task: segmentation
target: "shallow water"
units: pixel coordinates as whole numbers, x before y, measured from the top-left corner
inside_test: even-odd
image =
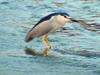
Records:
[[[29,29],[42,17],[47,14],[52,13],[50,12],[64,11],[68,13],[73,17],[77,19],[85,20],[86,22],[93,23],[100,23],[100,1],[98,0],[49,0],[0,0],[0,75],[52,75],[72,75],[76,74],[77,75],[99,75],[100,73],[100,36],[99,31],[97,32],[89,31],[81,27],[79,24],[75,23],[69,23],[65,25],[66,30],[62,31],[52,34],[49,35],[49,40],[52,45],[53,45],[54,49],[52,49],[48,57],[27,55],[24,51],[26,46],[30,48],[34,49],[37,51],[41,51],[42,48],[43,50],[43,46],[39,38],[34,39],[33,41],[27,44],[24,42],[24,38]]]

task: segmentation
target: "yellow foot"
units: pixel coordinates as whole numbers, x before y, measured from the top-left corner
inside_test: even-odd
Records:
[[[48,49],[51,49],[52,47],[53,46],[49,45],[45,47]]]
[[[50,49],[46,48],[45,49],[43,52],[43,56],[48,56],[48,52],[49,50]]]
[[[51,49],[51,47],[49,43],[48,42],[48,34],[46,34],[42,36],[42,41],[45,46],[45,50],[43,51],[43,55],[45,56],[49,55],[48,54],[49,49]]]

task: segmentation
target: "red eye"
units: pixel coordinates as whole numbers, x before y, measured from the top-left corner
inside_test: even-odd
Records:
[[[64,18],[67,18],[67,16],[64,16]]]

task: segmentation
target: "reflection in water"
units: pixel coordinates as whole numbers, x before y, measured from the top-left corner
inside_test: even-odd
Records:
[[[65,54],[69,54],[82,56],[89,57],[100,57],[100,51],[94,51],[86,50],[74,49],[69,49],[71,50],[66,49],[68,50],[64,49],[65,50],[61,49],[63,50],[57,49],[53,49],[49,51],[53,52],[54,52],[53,54],[55,55],[57,54],[54,54],[56,52],[55,51],[59,53],[59,51],[62,55]],[[26,47],[25,50],[24,50],[26,54],[34,56],[44,56],[43,53],[43,51],[39,51],[37,52],[36,50],[29,48]],[[50,57],[50,52],[49,53],[48,57],[49,55]]]
[[[39,55],[39,56],[43,56],[43,52],[37,52],[36,50],[29,48],[26,47],[24,51],[25,51],[26,54],[34,56]]]

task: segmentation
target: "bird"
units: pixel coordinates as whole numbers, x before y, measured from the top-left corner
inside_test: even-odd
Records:
[[[67,22],[72,22],[70,21],[74,22],[78,22],[78,21],[72,18],[68,13],[64,12],[54,12],[52,13],[47,15],[41,18],[28,32],[25,37],[25,42],[27,42],[27,43],[31,41],[32,41],[32,39],[39,37],[41,37],[42,43],[44,44],[45,48],[43,52],[43,55],[45,56],[49,55],[48,54],[49,49],[51,49],[51,46],[48,41],[48,34],[53,32],[57,30],[58,29],[62,28]]]

